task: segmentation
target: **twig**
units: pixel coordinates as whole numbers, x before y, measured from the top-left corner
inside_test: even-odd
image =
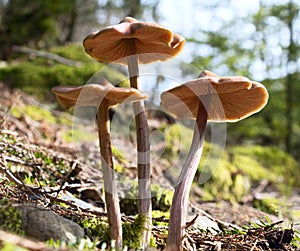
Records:
[[[45,194],[45,195],[52,203],[54,202],[58,202],[66,204],[74,208],[80,209],[80,211],[88,213],[91,213],[102,217],[103,216],[107,217],[107,214],[102,212],[99,212],[95,210],[87,209],[81,207],[76,204],[75,204],[71,201],[66,200],[59,198],[55,197],[57,196],[53,196],[50,194]]]
[[[192,244],[192,251],[196,251],[196,247],[195,243],[196,243],[192,237],[186,232],[185,235],[189,241],[190,242],[186,242],[190,245]]]
[[[39,189],[31,186],[26,185],[22,180],[20,180],[14,176],[11,172],[7,167],[6,161],[6,157],[2,155],[2,157],[1,155],[2,161],[0,158],[0,167],[1,165],[0,171],[7,176],[7,177],[10,181],[15,183],[19,188],[24,188],[28,191],[34,196],[37,198],[38,198],[37,194],[33,192],[33,190],[37,190]]]
[[[56,193],[56,198],[57,198],[59,194],[63,189],[63,187],[66,182],[66,181],[70,176],[75,169],[78,163],[74,162],[73,163],[69,172],[63,177],[62,182],[59,188],[56,192],[57,194]]]
[[[0,158],[0,172],[6,175],[9,180],[10,181],[16,183],[17,186],[19,187],[23,186],[22,182],[13,175],[6,167],[5,158],[2,157],[4,156],[1,156],[2,160]]]
[[[250,251],[254,251],[254,249],[256,246],[258,242],[258,239],[256,239],[254,245],[251,249]]]
[[[249,202],[253,201],[254,197],[255,199],[256,194],[257,194],[263,191],[270,183],[268,180],[262,180],[258,186],[249,194],[243,197],[242,199],[242,203],[245,204]]]
[[[187,223],[185,228],[187,229],[195,223],[197,218],[198,218],[199,214],[197,214],[191,221]]]
[[[53,60],[58,62],[69,66],[80,67],[82,64],[79,62],[71,60],[68,59],[55,54],[43,51],[41,51],[25,47],[15,45],[11,47],[13,51],[28,54],[32,54],[36,56],[45,58]]]
[[[7,168],[5,161],[5,156],[4,158],[2,157],[3,160],[0,159],[0,172],[6,175],[8,179],[12,182],[13,182],[20,188],[24,188],[32,194],[37,198],[42,198],[37,194],[32,191],[34,190],[38,192],[39,192],[40,188],[32,187],[27,185],[22,181],[15,177]],[[52,202],[58,202],[66,204],[74,208],[80,209],[81,211],[89,213],[92,213],[99,216],[106,216],[106,213],[98,212],[94,210],[86,209],[82,208],[76,204],[75,204],[70,201],[61,199],[56,196],[53,196],[49,193],[53,193],[56,192],[57,194],[57,191],[51,191],[53,192],[48,191],[50,192],[42,192],[38,194],[42,194]],[[63,189],[59,189],[60,192]],[[43,188],[45,187],[40,187]]]

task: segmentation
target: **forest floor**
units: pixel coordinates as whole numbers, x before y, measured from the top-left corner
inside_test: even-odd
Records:
[[[43,119],[34,119],[34,115],[22,112],[22,107],[28,106],[37,107],[42,106],[34,98],[25,94],[19,90],[12,90],[0,84],[0,200],[7,199],[13,204],[26,204],[35,205],[50,210],[63,217],[78,223],[86,218],[90,219],[94,217],[107,221],[102,194],[98,193],[102,175],[94,160],[100,158],[97,147],[82,145],[80,149],[89,149],[88,162],[77,156],[74,145],[63,140],[62,132],[71,129],[72,125],[64,122],[64,118],[71,115],[57,111],[50,111],[60,122],[56,123],[48,121],[45,114]],[[284,218],[265,213],[246,204],[231,203],[224,201],[203,202],[195,196],[191,198],[187,228],[187,235],[184,242],[186,250],[300,250],[300,245],[296,228],[291,224],[287,225]],[[6,243],[12,243],[27,250],[77,250],[72,247],[54,247],[46,243],[0,230],[0,248]],[[154,218],[155,223],[152,231],[158,250],[162,250],[165,243],[168,219],[164,217]],[[123,222],[132,222],[132,217],[123,215]],[[203,228],[203,222],[207,222],[207,228]],[[161,186],[166,187],[165,182],[161,181]],[[158,171],[154,170],[152,175],[155,176]],[[134,170],[130,175],[134,178]],[[197,194],[197,190],[192,193]]]

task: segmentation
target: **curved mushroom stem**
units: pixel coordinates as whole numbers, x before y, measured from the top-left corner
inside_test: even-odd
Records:
[[[146,216],[145,228],[143,232],[143,239],[142,248],[146,248],[150,241],[151,232],[152,210],[151,199],[150,176],[150,150],[149,133],[149,129],[145,111],[144,101],[138,101],[133,103],[133,107],[135,115],[136,127],[137,142],[137,146],[138,188],[139,197],[138,202],[138,212],[141,214]],[[136,52],[134,41],[128,38],[127,42],[128,60],[128,69],[130,80],[130,84],[132,88],[140,89],[138,81],[139,74],[138,59]]]
[[[186,219],[189,194],[193,180],[199,164],[203,149],[204,141],[204,132],[206,127],[208,114],[203,104],[199,101],[199,106],[193,138],[189,153],[185,162],[182,170],[178,179],[179,183],[175,189],[170,215],[169,227],[166,251],[180,251],[183,249],[182,242],[185,232]]]
[[[105,190],[105,198],[107,210],[107,214],[110,231],[110,238],[116,241],[116,247],[121,250],[122,246],[122,233],[121,216],[117,191],[114,174],[114,170],[112,156],[111,143],[110,132],[110,128],[109,111],[108,113],[109,106],[108,102],[104,99],[100,105],[98,111],[97,121],[100,147],[102,167],[103,171],[104,186]]]

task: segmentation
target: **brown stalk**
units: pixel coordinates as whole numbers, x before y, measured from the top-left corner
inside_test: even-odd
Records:
[[[110,232],[110,238],[116,241],[116,247],[121,250],[122,246],[122,232],[121,217],[118,197],[115,178],[114,173],[112,155],[111,144],[110,129],[109,110],[109,106],[108,101],[104,99],[100,105],[98,111],[97,121],[98,127],[98,133],[100,145],[101,158],[103,173],[105,193],[105,198],[107,209],[107,214]]]
[[[136,128],[137,144],[137,157],[138,179],[138,212],[141,214],[146,216],[145,228],[143,232],[143,241],[142,246],[145,248],[148,244],[150,240],[151,230],[152,213],[150,181],[150,150],[149,133],[149,129],[145,111],[144,101],[143,100],[139,101],[133,102],[133,106],[135,117]],[[130,86],[139,90],[140,90],[138,79],[139,77],[138,56],[135,47],[135,42],[131,39],[127,39],[126,43],[128,55],[128,69],[130,81]]]
[[[178,179],[180,183],[176,186],[172,203],[170,214],[169,228],[167,242],[166,251],[179,251],[183,250],[183,238],[185,234],[188,200],[191,187],[193,180],[199,164],[203,149],[204,141],[204,132],[206,127],[208,115],[206,110],[203,104],[199,101],[199,106],[193,138],[189,153],[185,162],[182,170]]]

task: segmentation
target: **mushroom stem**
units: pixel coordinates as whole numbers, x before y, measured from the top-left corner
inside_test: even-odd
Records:
[[[121,250],[122,246],[122,232],[121,217],[118,197],[115,179],[114,173],[114,169],[112,157],[111,142],[110,132],[109,107],[108,101],[104,99],[100,105],[98,111],[97,121],[100,147],[101,158],[104,183],[105,193],[105,197],[108,221],[109,226],[110,230],[110,238],[116,241],[116,247]]]
[[[183,249],[182,242],[185,232],[187,209],[188,203],[188,199],[192,183],[199,164],[203,149],[204,141],[204,132],[206,127],[208,115],[206,110],[203,104],[199,100],[199,105],[196,122],[193,138],[189,153],[185,162],[182,170],[178,179],[179,183],[175,189],[170,215],[169,227],[166,250],[171,251],[180,251]]]
[[[137,163],[138,173],[138,212],[146,217],[143,234],[143,241],[142,245],[144,249],[147,247],[150,240],[151,231],[152,211],[151,199],[150,178],[150,150],[149,133],[149,129],[145,111],[144,101],[139,101],[133,102],[133,106],[135,117],[136,128],[137,142]],[[139,84],[138,80],[139,76],[138,57],[136,53],[135,45],[132,39],[127,39],[128,65],[128,69],[130,80],[130,85],[134,88],[139,89]]]

